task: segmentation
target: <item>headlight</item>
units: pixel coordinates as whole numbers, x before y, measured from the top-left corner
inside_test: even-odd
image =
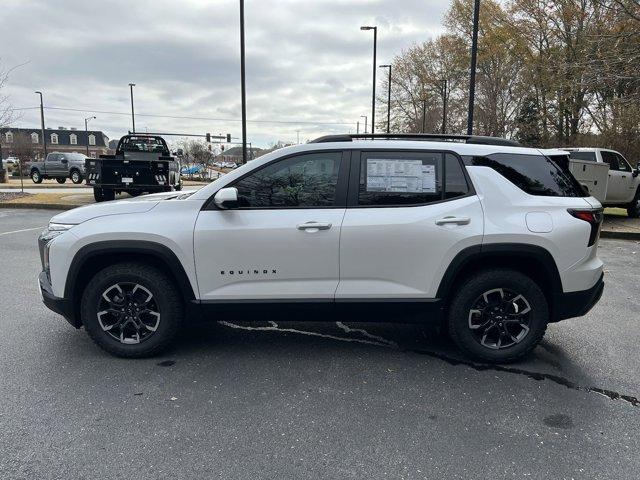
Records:
[[[41,256],[41,260],[44,271],[49,272],[49,253],[50,245],[53,239],[62,234],[73,227],[75,225],[69,224],[63,224],[51,222],[45,230],[43,231],[38,239],[38,243]]]

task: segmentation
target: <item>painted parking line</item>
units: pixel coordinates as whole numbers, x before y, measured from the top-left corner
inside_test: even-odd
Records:
[[[46,227],[44,226],[40,226],[31,228],[25,229],[23,229],[5,232],[1,232],[0,235],[1,236],[7,235],[24,232],[36,230],[43,229]]]

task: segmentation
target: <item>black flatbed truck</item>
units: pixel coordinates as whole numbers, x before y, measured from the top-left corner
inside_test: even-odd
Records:
[[[130,134],[122,137],[119,141],[114,155],[101,155],[96,159],[86,159],[86,184],[92,186],[96,202],[111,200],[120,192],[126,192],[133,196],[137,196],[144,193],[152,193],[182,190],[182,182],[180,176],[180,162],[172,156],[164,139],[160,136],[140,134]]]

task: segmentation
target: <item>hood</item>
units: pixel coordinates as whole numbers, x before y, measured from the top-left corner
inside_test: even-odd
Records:
[[[140,213],[144,213],[154,208],[160,201],[178,196],[181,192],[167,192],[137,197],[105,202],[76,208],[59,214],[52,218],[50,222],[68,224],[78,224],[94,218],[113,215]]]

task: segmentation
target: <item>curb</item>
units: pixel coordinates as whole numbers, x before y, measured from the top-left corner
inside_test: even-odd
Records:
[[[30,209],[60,210],[70,210],[82,206],[82,205],[56,204],[41,204],[35,203],[31,204],[25,203],[20,203],[0,202],[0,208]]]
[[[82,184],[78,184],[78,186],[74,186],[77,185],[72,183],[68,184],[59,184],[46,184],[43,186],[36,186],[41,184],[33,184],[25,185],[24,189],[25,188],[44,189],[51,189],[88,188],[93,188]],[[15,190],[15,189],[20,190],[22,187],[19,185],[10,185],[0,184],[0,189]]]
[[[609,231],[603,230],[600,234],[600,238],[605,238],[625,240],[635,240],[640,241],[640,232],[613,231]]]

